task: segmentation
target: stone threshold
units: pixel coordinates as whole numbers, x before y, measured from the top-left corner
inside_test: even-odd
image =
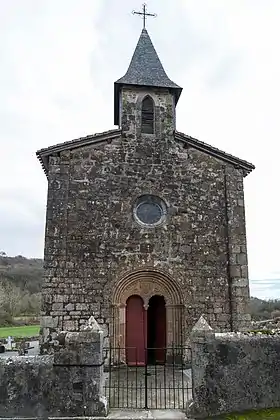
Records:
[[[112,419],[187,419],[186,414],[180,410],[165,409],[163,410],[158,409],[150,410],[122,410],[111,410],[107,418]]]
[[[164,409],[166,410],[138,410],[121,409],[117,410],[111,410],[107,417],[84,416],[78,417],[77,416],[71,417],[8,417],[0,417],[0,420],[91,420],[114,419],[128,419],[132,420],[153,419],[183,419],[188,420],[185,413],[180,410]]]

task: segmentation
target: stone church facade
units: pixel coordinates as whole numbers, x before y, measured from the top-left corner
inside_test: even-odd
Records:
[[[200,315],[204,314],[211,326],[219,331],[241,330],[246,328],[250,319],[248,312],[249,291],[243,187],[243,179],[254,169],[253,165],[182,133],[176,132],[176,108],[182,89],[167,77],[147,32],[143,29],[126,75],[115,83],[114,123],[119,128],[102,133],[88,136],[40,150],[37,155],[48,178],[48,191],[45,238],[45,278],[43,288],[41,341],[42,352],[49,351],[60,330],[79,331],[92,315],[109,335],[113,347],[137,347],[139,355],[144,347],[166,347],[185,343],[190,331]],[[134,356],[124,352],[123,358],[131,362]]]

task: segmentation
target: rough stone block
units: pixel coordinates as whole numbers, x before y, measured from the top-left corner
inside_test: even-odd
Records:
[[[58,317],[48,316],[42,316],[41,319],[41,328],[57,328],[58,324]]]
[[[79,311],[88,310],[88,304],[84,303],[77,303],[76,306],[76,310]]]
[[[77,331],[78,329],[78,321],[76,320],[67,320],[63,322],[63,326],[64,330],[69,331]]]
[[[247,264],[247,254],[243,253],[241,253],[237,255],[237,263],[242,266],[248,265]]]
[[[64,310],[63,303],[64,302],[56,302],[52,304],[52,310],[55,311],[62,311]]]
[[[241,277],[241,270],[239,265],[231,265],[230,268],[230,274],[232,278],[237,278]]]

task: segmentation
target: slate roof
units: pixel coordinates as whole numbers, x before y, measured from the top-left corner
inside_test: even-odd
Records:
[[[66,150],[72,150],[77,148],[112,140],[121,137],[121,130],[115,129],[83,137],[51,146],[37,151],[36,154],[41,164],[46,175],[48,176],[48,164],[49,156],[51,156]],[[254,165],[244,160],[238,158],[221,150],[199,140],[180,132],[175,131],[174,134],[175,140],[184,142],[189,146],[201,151],[223,161],[233,164],[236,167],[243,169],[244,176],[250,173],[255,168]]]
[[[119,95],[121,86],[128,85],[154,87],[161,87],[170,89],[174,93],[176,104],[182,91],[182,88],[172,81],[170,80],[165,71],[154,47],[146,29],[143,29],[139,39],[126,74],[115,82],[115,125],[119,124]]]

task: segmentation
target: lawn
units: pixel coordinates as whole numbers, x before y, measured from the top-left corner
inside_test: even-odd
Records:
[[[17,337],[34,337],[39,335],[39,331],[40,327],[39,325],[32,325],[28,326],[22,326],[12,327],[14,326],[8,327],[0,327],[0,339],[3,338],[7,338],[8,336]]]
[[[275,420],[279,420],[280,418],[280,409],[264,409],[266,410],[261,410],[251,411],[241,414],[224,415],[219,417],[214,418],[216,419],[225,420],[270,420],[268,419]]]

